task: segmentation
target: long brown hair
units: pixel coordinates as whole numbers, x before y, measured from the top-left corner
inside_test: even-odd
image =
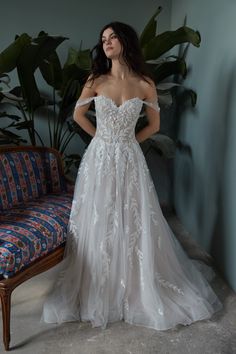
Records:
[[[92,51],[92,66],[89,81],[97,78],[101,75],[106,74],[110,71],[112,64],[111,59],[107,58],[104,52],[103,48],[102,37],[103,33],[107,28],[111,28],[117,36],[122,46],[123,50],[123,59],[130,70],[131,70],[146,81],[148,81],[145,76],[152,78],[144,59],[140,45],[138,36],[135,30],[131,26],[121,22],[111,22],[103,27],[100,33],[98,42],[95,46]]]

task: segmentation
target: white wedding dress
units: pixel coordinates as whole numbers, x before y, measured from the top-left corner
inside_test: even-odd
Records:
[[[41,321],[52,323],[60,323],[68,321],[91,321],[92,325],[105,328],[108,322],[123,320],[128,323],[163,330],[171,328],[179,324],[187,325],[195,321],[210,318],[213,313],[221,309],[222,305],[204,275],[198,268],[195,261],[189,258],[172,232],[161,211],[157,195],[142,151],[135,137],[135,128],[143,103],[159,110],[158,103],[145,102],[137,97],[125,101],[121,106],[117,106],[110,98],[100,95],[84,100],[77,101],[76,108],[95,100],[97,130],[82,159],[77,178],[69,223],[66,248],[60,271],[51,291],[44,304]]]

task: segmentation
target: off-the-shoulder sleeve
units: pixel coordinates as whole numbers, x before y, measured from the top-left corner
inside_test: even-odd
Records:
[[[81,106],[85,105],[91,102],[93,102],[91,101],[95,98],[93,97],[95,96],[84,99],[78,99],[76,103],[75,108],[76,109]]]
[[[150,107],[159,112],[160,110],[160,109],[158,101],[151,102],[149,101],[143,100],[142,102],[145,104],[149,107]]]

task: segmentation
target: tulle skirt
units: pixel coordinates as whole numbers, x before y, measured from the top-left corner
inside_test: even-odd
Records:
[[[60,323],[70,321],[90,321],[93,326],[106,327],[107,323],[122,320],[128,323],[163,330],[174,327],[178,324],[188,325],[196,321],[210,318],[213,313],[221,309],[222,305],[210,285],[205,273],[206,265],[200,270],[201,264],[189,258],[171,230],[162,213],[154,186],[142,151],[137,141],[124,144],[108,144],[98,137],[94,137],[84,155],[78,172],[68,229],[67,242],[63,261],[51,292],[45,300],[41,321],[52,323]]]

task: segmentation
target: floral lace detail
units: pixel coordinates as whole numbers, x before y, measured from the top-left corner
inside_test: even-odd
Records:
[[[184,294],[183,290],[179,288],[175,285],[166,280],[158,273],[156,273],[156,277],[158,281],[163,287],[172,289],[174,291],[182,295],[184,295]]]
[[[135,142],[135,127],[143,104],[148,105],[146,106],[151,107],[157,111],[161,111],[158,102],[149,102],[136,97],[127,100],[118,107],[111,98],[101,95],[84,99],[79,99],[76,104],[75,109],[83,105],[90,103],[94,100],[95,102],[97,122],[97,126],[95,138],[101,138],[107,143],[111,144]]]
[[[46,322],[64,322],[68,320],[90,320],[94,326],[106,327],[107,322],[123,319],[127,322],[158,329],[167,329],[179,323],[189,323],[194,320],[208,318],[214,307],[220,306],[211,290],[176,242],[162,214],[151,176],[141,149],[135,138],[135,126],[144,104],[159,111],[158,103],[145,102],[135,96],[118,107],[109,97],[97,96],[77,101],[76,108],[95,100],[97,126],[96,133],[84,154],[78,173],[68,229],[64,268],[60,274],[53,299],[45,308]],[[175,283],[180,284],[182,288],[168,281],[170,274],[174,274]],[[161,291],[160,286],[171,291]]]

